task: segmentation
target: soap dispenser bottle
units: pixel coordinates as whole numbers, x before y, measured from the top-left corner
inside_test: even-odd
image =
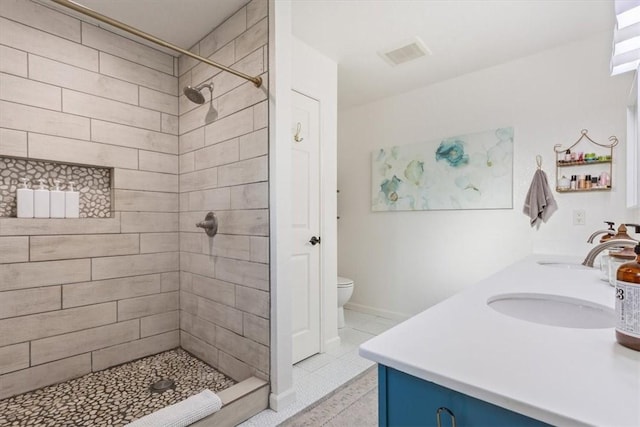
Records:
[[[51,218],[65,218],[65,192],[60,190],[60,179],[54,179],[55,188],[50,191],[50,214]]]
[[[615,229],[614,228],[615,223],[611,221],[604,221],[608,226],[607,233],[606,233],[601,237],[600,242],[601,243],[605,242],[611,239],[616,233]]]
[[[621,265],[617,270],[616,293],[615,307],[616,309],[616,325],[615,327],[616,339],[620,344],[633,350],[640,351],[640,243],[633,248],[636,255],[635,260]]]
[[[70,181],[68,183],[69,188],[65,193],[65,218],[79,218],[79,194],[76,190],[75,192],[73,187],[76,182]]]
[[[28,184],[29,180],[26,178],[19,178],[22,183],[22,187],[17,190],[17,218],[34,218],[34,193],[32,189],[28,188]]]
[[[34,218],[50,218],[50,194],[49,190],[45,186],[45,179],[41,179],[38,180],[40,184],[38,188],[34,192]]]

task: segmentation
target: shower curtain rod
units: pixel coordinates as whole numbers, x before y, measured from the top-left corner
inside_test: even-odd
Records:
[[[53,2],[71,9],[95,19],[142,38],[164,47],[175,51],[222,70],[230,73],[254,83],[256,87],[260,87],[263,79],[259,76],[253,77],[215,62],[177,46],[144,32],[126,24],[96,12],[91,9],[69,0],[51,0]]]

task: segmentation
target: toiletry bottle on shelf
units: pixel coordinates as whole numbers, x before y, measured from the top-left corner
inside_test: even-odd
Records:
[[[616,276],[617,280],[615,293],[616,297],[615,303],[616,311],[616,339],[621,345],[640,352],[640,242],[635,248],[636,259],[627,263],[623,264],[618,268]]]
[[[577,175],[573,175],[571,176],[570,185],[570,189],[573,190],[577,189]]]
[[[26,178],[19,178],[22,183],[22,187],[17,190],[17,218],[34,218],[34,197],[33,190],[28,188],[28,184],[29,180]]]
[[[34,218],[50,218],[50,194],[49,190],[45,186],[45,179],[41,179],[38,180],[40,184],[38,188],[34,190]]]
[[[570,181],[567,177],[563,175],[558,181],[558,188],[562,190],[568,190],[570,187]]]
[[[50,218],[65,218],[65,192],[60,190],[60,179],[54,179],[55,188],[50,191]]]
[[[68,183],[68,189],[65,193],[65,218],[79,218],[79,193],[74,190],[73,186],[76,182],[70,181]]]

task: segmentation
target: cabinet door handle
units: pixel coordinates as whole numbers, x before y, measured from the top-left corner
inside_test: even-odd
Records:
[[[448,413],[451,419],[451,427],[456,427],[456,421],[455,416],[451,410],[445,407],[441,407],[437,409],[436,415],[437,427],[442,427],[441,420],[441,413],[444,412]]]

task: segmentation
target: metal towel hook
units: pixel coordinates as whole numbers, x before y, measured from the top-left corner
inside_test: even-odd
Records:
[[[300,137],[301,129],[301,124],[299,121],[297,124],[296,134],[295,132],[294,136],[294,140],[297,142],[302,142],[304,138],[302,137]]]

